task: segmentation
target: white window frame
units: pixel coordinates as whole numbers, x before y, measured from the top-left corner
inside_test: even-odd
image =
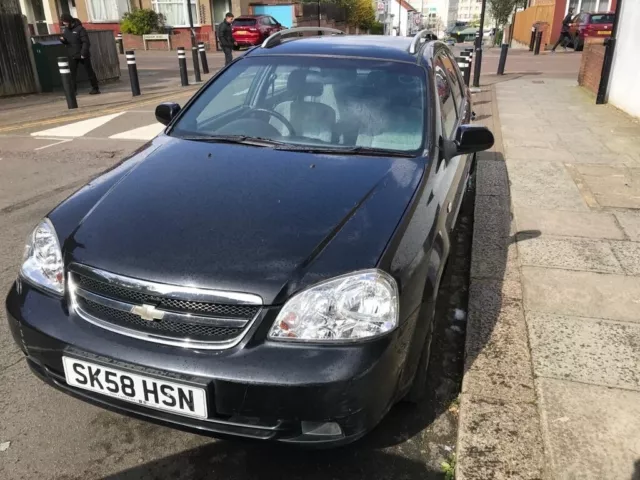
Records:
[[[160,14],[158,7],[158,3],[182,3],[184,11],[184,18],[188,20],[187,0],[152,0],[152,7],[155,12]],[[196,16],[197,17],[193,18],[194,27],[200,27],[200,6],[198,0],[190,0],[190,3],[195,6]],[[166,22],[166,26],[174,28],[188,28],[191,26],[189,24],[177,25],[172,25]]]
[[[87,8],[91,23],[119,23],[121,20],[124,13],[130,12],[129,2],[121,2],[117,0],[112,0],[115,1],[118,18],[110,19],[96,19],[96,16],[94,15],[93,8],[91,0],[86,0]],[[126,4],[127,8],[124,12],[120,10],[121,4]],[[103,2],[110,1],[108,0],[100,0]]]

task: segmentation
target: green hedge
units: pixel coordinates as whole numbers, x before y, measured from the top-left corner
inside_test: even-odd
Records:
[[[120,27],[121,31],[124,33],[136,35],[141,35],[160,32],[163,28],[164,20],[162,16],[150,9],[135,9],[132,11],[124,14]]]

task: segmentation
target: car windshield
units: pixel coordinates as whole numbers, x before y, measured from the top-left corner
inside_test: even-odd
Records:
[[[612,14],[601,14],[597,15],[591,15],[591,23],[594,24],[612,24],[614,19],[614,15]]]
[[[423,147],[425,129],[426,81],[425,70],[417,65],[390,61],[341,58],[269,55],[243,58],[233,64],[200,94],[171,130],[171,135],[180,137],[229,140],[247,137],[265,140],[259,145],[307,147],[342,150],[356,152],[375,149],[402,152],[414,152]]]

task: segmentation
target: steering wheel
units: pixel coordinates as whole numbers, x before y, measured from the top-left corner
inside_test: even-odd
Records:
[[[275,118],[281,122],[285,126],[289,132],[289,136],[295,136],[296,134],[295,130],[291,123],[281,114],[277,112],[270,110],[262,108],[258,108],[254,109],[250,109],[246,114],[242,115],[243,117],[255,115],[253,114],[258,113],[265,113]]]

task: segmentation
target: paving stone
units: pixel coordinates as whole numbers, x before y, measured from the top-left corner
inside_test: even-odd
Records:
[[[616,153],[597,151],[599,152],[585,151],[573,152],[573,157],[571,161],[566,163],[585,164],[601,164],[610,165],[614,164],[627,165],[633,165],[638,164],[638,160],[635,159],[628,155]]]
[[[508,164],[509,177],[511,184],[511,194],[514,207],[531,207],[552,209],[559,208],[566,210],[588,211],[588,209],[578,189],[573,180],[562,164],[543,160],[528,162],[512,162]]]
[[[633,241],[640,242],[640,212],[635,212],[630,211],[626,212],[615,212],[614,214],[627,236]]]
[[[480,230],[473,233],[472,249],[471,278],[495,278],[499,279],[503,278],[506,271],[509,267],[513,268],[517,267],[517,250],[514,243],[509,243],[509,238],[498,238],[492,232],[485,230]]]
[[[564,316],[535,312],[527,312],[527,319],[534,369],[536,376],[547,377],[640,390],[640,324],[623,323],[585,318]]]
[[[617,223],[614,214],[593,212],[572,212],[568,211],[522,208],[516,208],[515,217],[518,231],[539,231],[544,235],[572,236],[593,238],[624,239],[624,233]],[[638,221],[638,234],[640,237],[640,215]]]
[[[539,480],[543,478],[543,453],[538,414],[535,404],[484,400],[471,395],[463,394],[461,402],[458,440],[456,480]]]
[[[630,275],[640,276],[640,243],[625,241],[617,241],[615,242],[611,242],[611,246],[613,251],[625,272]]]
[[[636,480],[640,472],[640,392],[542,378],[538,382],[538,391],[542,412],[542,428],[548,460],[547,464],[548,472],[547,478],[573,480]]]
[[[602,318],[640,323],[640,278],[621,275],[563,270],[526,266],[522,268],[525,312],[534,311],[576,316]]]
[[[601,272],[624,273],[609,243],[605,240],[600,240],[543,236],[518,242],[518,252],[521,265],[527,265]]]
[[[506,160],[508,162],[524,160],[533,162],[546,161],[554,161],[568,163],[574,163],[574,156],[570,151],[564,148],[546,148],[524,147],[514,147],[509,148]]]

